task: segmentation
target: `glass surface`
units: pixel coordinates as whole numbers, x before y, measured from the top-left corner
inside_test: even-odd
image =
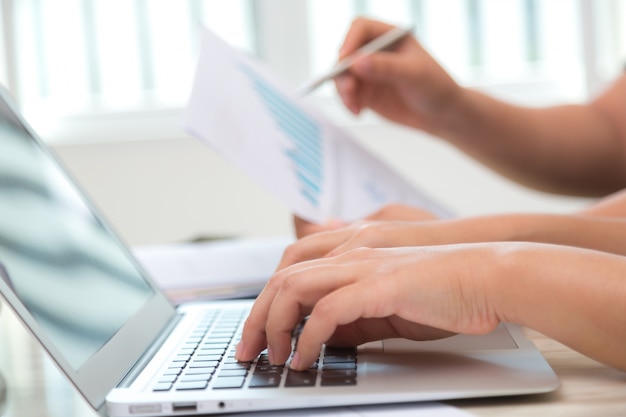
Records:
[[[6,409],[6,383],[4,378],[1,372],[0,373],[0,416],[4,415],[4,413]]]
[[[4,415],[6,408],[6,381],[2,373],[1,368],[0,371],[0,416]],[[0,339],[2,339],[2,330],[0,327]],[[2,303],[0,303],[0,315],[1,313],[2,307]]]
[[[126,320],[141,308],[154,293],[134,263],[111,232],[94,214],[80,193],[56,163],[28,133],[18,121],[7,115],[5,105],[0,102],[0,276],[27,308],[51,341],[76,370],[115,334]]]

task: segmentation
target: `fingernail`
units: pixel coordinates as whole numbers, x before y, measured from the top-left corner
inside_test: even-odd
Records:
[[[268,357],[270,364],[271,365],[275,365],[274,356],[272,349],[268,346],[267,349]]]
[[[243,356],[245,346],[244,345],[243,341],[241,341],[237,344],[236,348],[235,357],[237,360],[241,360]]]
[[[347,80],[347,76],[343,75],[337,76],[335,80],[337,88],[340,93],[342,93],[345,91],[346,87]]]
[[[291,360],[290,364],[290,368],[296,370],[298,370],[300,365],[300,357],[298,352],[295,352]]]

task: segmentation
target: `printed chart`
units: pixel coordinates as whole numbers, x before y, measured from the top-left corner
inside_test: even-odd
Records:
[[[321,128],[319,124],[296,106],[292,102],[246,66],[242,64],[241,69],[250,79],[256,91],[274,120],[277,126],[288,138],[291,146],[283,151],[292,163],[294,173],[298,181],[301,194],[314,206],[318,206],[323,182],[323,158],[321,134]]]
[[[295,94],[258,63],[231,47],[209,30],[204,30],[195,81],[185,115],[185,128],[190,134],[204,142],[286,205],[293,214],[312,222],[322,223],[332,219],[350,222],[368,216],[387,204],[399,203],[421,207],[442,217],[446,216],[446,212],[397,173],[377,155],[371,153],[344,130],[330,122],[308,102],[300,100]]]

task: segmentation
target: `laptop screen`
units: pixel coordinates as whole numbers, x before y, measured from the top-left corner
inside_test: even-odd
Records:
[[[23,303],[55,346],[76,370],[94,354],[154,295],[154,291],[144,279],[139,269],[110,230],[101,222],[62,170],[8,109],[6,104],[0,100],[0,277]]]

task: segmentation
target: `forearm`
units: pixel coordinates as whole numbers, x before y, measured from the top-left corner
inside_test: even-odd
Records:
[[[544,245],[520,245],[500,247],[496,256],[487,283],[489,294],[499,319],[504,322],[514,322],[537,330],[597,360],[620,369],[626,370],[626,357],[624,350],[626,339],[626,258],[605,253],[573,248]]]
[[[509,241],[547,243],[580,247],[618,254],[626,255],[626,218],[597,216],[582,214],[567,215],[551,214],[503,214],[452,220],[437,225],[433,224],[432,233],[428,234],[429,243],[434,244]],[[425,229],[417,227],[415,239],[423,239]]]
[[[539,109],[520,107],[499,101],[474,90],[464,89],[449,110],[442,114],[438,129],[432,133],[442,137],[466,153],[498,172],[516,181],[531,187],[551,192],[578,195],[605,195],[626,186],[626,178],[622,138],[603,112],[591,105],[570,105]]]

